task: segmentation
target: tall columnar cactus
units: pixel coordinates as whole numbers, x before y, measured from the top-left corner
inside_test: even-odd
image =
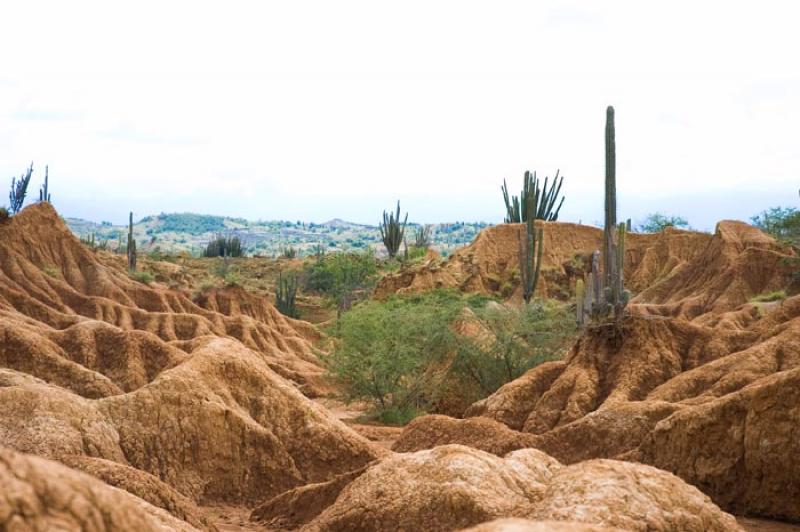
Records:
[[[284,315],[293,318],[298,318],[299,314],[296,305],[297,279],[295,275],[288,275],[284,277],[282,272],[280,272],[276,289],[276,308]]]
[[[505,179],[501,188],[507,212],[504,223],[522,223],[527,222],[530,213],[534,219],[550,221],[556,221],[560,210],[566,197],[562,196],[556,208],[556,203],[563,181],[563,176],[559,177],[558,169],[549,189],[547,176],[541,186],[535,172],[526,171],[524,177],[523,188],[521,196],[510,196]],[[533,200],[532,207],[529,201],[531,195]]]
[[[575,292],[576,290],[576,321],[579,326],[583,326],[585,323],[585,287],[583,279],[578,279],[576,283]]]
[[[608,106],[605,134],[605,220],[603,246],[603,271],[601,280],[599,264],[599,251],[593,252],[591,276],[588,283],[590,287],[583,294],[584,300],[582,304],[584,308],[589,307],[591,316],[594,321],[607,321],[612,315],[618,325],[624,314],[624,310],[630,298],[630,293],[624,289],[624,274],[625,242],[627,223],[616,224],[616,165],[614,115],[614,107]]]
[[[400,204],[398,200],[396,213],[391,213],[383,212],[383,220],[380,226],[380,231],[382,240],[386,248],[390,258],[394,258],[399,250],[402,243],[403,243],[408,214],[407,212],[404,219],[400,224]]]
[[[51,202],[51,196],[49,192],[49,179],[48,175],[49,171],[48,166],[46,166],[45,174],[44,183],[40,189],[39,194],[39,202],[44,202],[42,201]]]
[[[523,297],[526,303],[529,303],[535,293],[541,267],[543,252],[543,226],[535,226],[535,218],[529,217],[525,224],[525,230],[520,240],[519,259],[520,257],[520,273],[523,290]],[[529,204],[529,208],[533,210],[534,196],[530,195],[527,199]]]
[[[615,275],[615,262],[613,248],[613,239],[616,226],[616,161],[615,138],[614,111],[613,106],[608,106],[606,114],[605,137],[605,214],[603,252],[605,288],[611,286]]]
[[[128,234],[127,251],[128,265],[129,271],[134,272],[136,271],[137,254],[136,253],[136,244],[133,231],[133,214],[134,213],[130,212],[129,217],[129,227]]]

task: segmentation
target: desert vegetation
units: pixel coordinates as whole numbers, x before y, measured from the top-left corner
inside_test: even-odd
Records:
[[[668,227],[683,228],[689,228],[689,223],[685,218],[678,216],[668,215],[661,213],[651,213],[637,226],[637,231],[647,233],[656,233],[662,231]]]
[[[131,211],[125,229],[101,224],[75,238],[51,205],[47,169],[37,204],[24,208],[31,171],[12,183],[12,207],[0,230],[0,408],[0,483],[24,478],[40,503],[61,489],[68,498],[87,485],[109,524],[140,518],[136,529],[213,529],[231,523],[230,511],[242,512],[236,526],[273,529],[343,530],[420,529],[455,530],[508,516],[540,523],[543,516],[572,527],[566,518],[636,530],[644,514],[655,530],[737,530],[736,520],[725,511],[798,521],[794,432],[799,384],[798,211],[790,207],[772,208],[753,217],[752,223],[721,221],[714,233],[681,230],[686,220],[656,212],[633,232],[631,219],[618,220],[614,108],[607,107],[605,129],[604,227],[559,222],[564,176],[539,180],[535,172],[526,172],[519,197],[502,184],[506,223],[483,228],[445,258],[437,252],[437,238],[468,225],[412,225],[398,203],[370,233],[369,245],[332,246],[299,220],[281,228],[272,257],[261,256],[249,241],[245,219],[164,214],[135,221]],[[193,251],[177,252],[165,242],[181,231],[194,231],[207,240]],[[63,518],[86,522],[80,504]],[[298,242],[288,236],[307,231],[317,239]],[[24,519],[51,524],[37,509]],[[348,226],[339,220],[324,230]]]
[[[435,290],[418,295],[394,296],[385,301],[365,301],[342,315],[331,332],[337,340],[336,346],[325,360],[350,400],[365,400],[372,404],[371,414],[383,422],[403,424],[421,413],[433,412],[452,395],[464,395],[467,403],[483,398],[541,362],[560,358],[575,333],[574,321],[564,306],[551,302],[507,308],[482,295],[465,296],[453,290]]]

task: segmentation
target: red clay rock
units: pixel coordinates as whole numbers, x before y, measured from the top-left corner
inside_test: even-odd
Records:
[[[740,530],[733,517],[719,509],[710,498],[672,474],[645,465],[607,460],[593,460],[566,467],[544,453],[531,449],[514,451],[503,458],[459,445],[445,445],[428,450],[385,457],[350,482],[340,493],[336,501],[302,528],[307,531],[368,530],[451,530],[485,523],[496,518],[523,518],[541,521],[561,521],[595,525],[596,529],[718,531]]]
[[[622,529],[591,525],[570,521],[536,521],[527,519],[511,518],[495,520],[465,529],[461,532],[620,532]]]
[[[122,490],[116,489],[88,475],[75,471],[60,464],[34,456],[25,455],[0,447],[0,525],[5,530],[54,530],[95,532],[124,530],[153,531],[175,530],[189,532],[198,529],[160,509]]]

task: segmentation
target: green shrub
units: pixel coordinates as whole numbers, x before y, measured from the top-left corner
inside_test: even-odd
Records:
[[[153,282],[154,278],[153,274],[149,272],[141,271],[139,272],[131,272],[130,274],[133,279],[141,283],[150,285],[149,284]]]
[[[794,208],[787,208],[778,207],[771,208],[751,218],[754,225],[784,243],[796,247],[800,247],[800,211]],[[792,276],[796,282],[800,279],[800,258],[796,257],[786,257],[782,262],[792,270]]]
[[[9,217],[9,212],[7,208],[5,207],[0,207],[0,222],[2,222],[8,219]]]
[[[680,216],[670,216],[659,213],[652,213],[647,216],[644,221],[637,226],[637,232],[654,233],[660,232],[669,227],[675,227],[688,228],[688,221]]]
[[[401,407],[403,408],[393,407],[385,409],[377,413],[376,418],[379,422],[386,425],[403,426],[407,424],[415,418],[426,413],[411,406]]]
[[[477,317],[493,337],[488,346],[477,347],[473,341],[462,341],[451,368],[465,381],[470,381],[479,387],[482,396],[488,396],[501,386],[517,378],[530,369],[546,361],[560,359],[576,336],[576,326],[568,306],[550,300],[538,301],[519,307],[509,307],[498,305],[488,305],[475,310]]]
[[[573,317],[566,306],[555,303],[536,303],[519,309],[501,306],[485,296],[465,296],[453,290],[436,290],[422,294],[392,297],[385,301],[364,301],[343,314],[331,332],[337,337],[336,347],[325,359],[329,371],[343,386],[349,400],[365,400],[373,405],[372,413],[386,422],[405,422],[419,413],[435,410],[440,401],[453,394],[469,394],[469,402],[483,398],[539,363],[561,357],[576,333]],[[457,334],[457,323],[465,314],[465,309],[471,309],[489,337],[473,338]]]
[[[754,225],[779,240],[796,245],[800,245],[800,211],[794,208],[787,208],[778,207],[771,208],[751,218]]]
[[[373,404],[377,412],[416,410],[426,410],[425,398],[435,391],[436,378],[428,367],[456,349],[456,337],[451,326],[463,305],[460,295],[443,291],[435,291],[427,294],[404,297],[393,297],[384,302],[365,301],[343,314],[337,323],[335,333],[341,341],[326,359],[330,372],[343,384],[349,399],[367,400]]]
[[[241,276],[237,272],[228,271],[224,276],[224,282],[226,287],[241,286],[242,280]]]
[[[779,301],[783,300],[787,298],[787,293],[783,290],[779,290],[760,294],[751,299],[751,302],[772,302]]]
[[[407,255],[403,259],[407,261],[413,262],[425,257],[427,253],[427,248],[419,246],[413,245],[408,247]]]
[[[307,291],[315,292],[330,297],[341,310],[349,307],[355,299],[355,292],[370,289],[375,282],[378,272],[378,263],[370,249],[362,252],[352,252],[334,253],[318,257],[315,261],[305,266],[303,274],[303,285]]]

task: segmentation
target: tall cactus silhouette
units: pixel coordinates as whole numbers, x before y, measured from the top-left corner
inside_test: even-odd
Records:
[[[612,286],[615,274],[616,258],[613,250],[614,244],[613,240],[616,227],[616,156],[614,110],[613,106],[608,106],[606,113],[605,138],[605,209],[603,255],[604,267],[604,280],[606,288]]]
[[[51,196],[49,192],[49,179],[48,175],[49,173],[49,169],[47,165],[45,168],[45,173],[44,184],[40,187],[39,196],[39,202],[51,202]]]
[[[127,251],[128,265],[129,271],[134,272],[136,271],[136,264],[137,260],[136,249],[136,244],[133,232],[133,214],[134,213],[130,212],[129,217],[129,227],[128,234]]]
[[[592,270],[588,285],[582,292],[583,301],[577,305],[587,311],[595,322],[608,320],[612,314],[615,322],[619,325],[624,314],[624,310],[630,298],[630,293],[624,289],[624,268],[626,223],[617,224],[616,171],[616,153],[614,111],[613,106],[608,106],[606,113],[605,140],[605,215],[602,259],[603,263],[602,279],[599,270],[599,251],[595,251],[592,256]]]
[[[536,219],[531,216],[526,219],[524,232],[521,234],[519,249],[520,271],[521,281],[523,289],[523,298],[526,303],[529,303],[535,293],[541,267],[543,251],[543,227],[535,225]],[[535,204],[535,199],[533,195],[526,196],[528,212],[532,212]]]

